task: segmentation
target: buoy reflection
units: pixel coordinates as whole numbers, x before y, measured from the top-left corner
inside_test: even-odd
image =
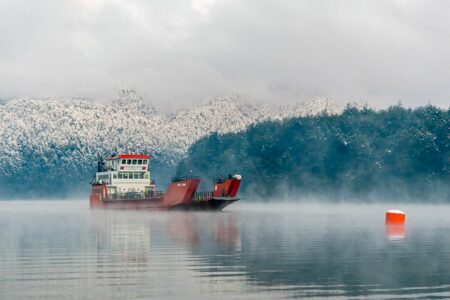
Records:
[[[405,236],[406,231],[405,226],[404,224],[387,224],[385,225],[386,229],[386,235],[389,240],[399,240],[404,238]]]

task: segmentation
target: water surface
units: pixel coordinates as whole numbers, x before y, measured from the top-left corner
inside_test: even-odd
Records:
[[[90,210],[84,201],[24,202],[0,202],[0,299],[145,299],[152,298],[207,299],[216,298],[239,299],[340,298],[344,299],[421,298],[450,298],[450,206],[412,205],[298,204],[269,205],[265,204],[235,204],[222,213],[144,212]],[[408,213],[406,227],[387,228],[384,224],[384,211],[388,208],[402,208]]]

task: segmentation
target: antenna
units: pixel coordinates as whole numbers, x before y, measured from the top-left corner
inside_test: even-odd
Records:
[[[102,156],[103,155],[97,154],[98,158],[98,164],[97,171],[99,172],[103,172],[104,170],[104,162]]]

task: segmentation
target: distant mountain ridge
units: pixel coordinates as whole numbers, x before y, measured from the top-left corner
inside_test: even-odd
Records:
[[[228,97],[217,98],[186,110],[178,111],[172,114],[163,112],[148,104],[134,91],[124,90],[119,99],[107,103],[103,103],[81,99],[29,98],[20,98],[0,103],[0,113],[2,120],[0,127],[0,177],[5,185],[14,186],[19,179],[25,184],[36,184],[39,189],[48,184],[50,190],[54,184],[66,184],[70,186],[72,181],[82,179],[93,170],[98,153],[104,154],[113,151],[137,152],[141,151],[153,153],[158,165],[174,166],[185,154],[191,144],[212,132],[224,133],[237,132],[243,130],[252,124],[267,120],[279,120],[295,116],[312,115],[324,112],[335,114],[343,109],[328,99],[314,99],[308,102],[279,106],[264,104],[252,104],[239,97]],[[47,182],[43,185],[39,183],[43,177]]]
[[[17,153],[21,147],[31,147],[37,150],[47,149],[51,146],[66,146],[75,144],[94,147],[94,154],[116,150],[121,151],[129,151],[150,150],[156,153],[170,152],[176,155],[182,155],[192,143],[211,132],[226,133],[239,131],[251,124],[266,120],[278,120],[289,117],[310,114],[316,114],[323,111],[330,113],[338,113],[339,109],[328,99],[317,99],[310,102],[274,107],[266,105],[254,105],[243,103],[227,98],[218,98],[188,110],[179,111],[172,115],[159,111],[151,105],[146,104],[135,94],[129,94],[124,97],[107,104],[75,99],[69,101],[50,98],[37,99],[33,98],[23,98],[10,101],[0,107],[0,111],[3,120],[0,129],[0,157],[4,163],[12,153]]]

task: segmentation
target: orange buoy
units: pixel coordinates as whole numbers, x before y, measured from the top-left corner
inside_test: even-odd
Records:
[[[406,216],[405,212],[404,212],[400,210],[389,210],[386,212],[386,216],[385,223],[388,224],[404,224],[405,222]]]

